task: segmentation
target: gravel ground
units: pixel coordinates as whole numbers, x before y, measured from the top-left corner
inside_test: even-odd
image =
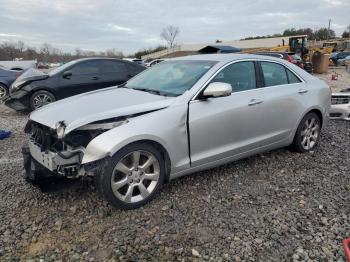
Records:
[[[256,156],[217,168],[178,179],[165,186],[160,195],[148,205],[137,210],[127,211],[114,210],[99,196],[90,181],[64,181],[47,184],[44,191],[25,183],[21,177],[22,169],[20,150],[27,138],[22,132],[26,116],[0,106],[0,129],[9,128],[15,133],[8,139],[0,141],[0,261],[30,260],[35,261],[104,261],[108,260],[123,261],[325,261],[346,261],[341,246],[342,239],[350,235],[350,122],[331,122],[323,132],[320,145],[314,152],[299,154],[282,149]]]

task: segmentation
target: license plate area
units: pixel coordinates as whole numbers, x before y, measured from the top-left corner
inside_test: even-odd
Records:
[[[29,148],[31,156],[38,162],[42,165],[44,166],[51,171],[53,171],[57,169],[57,165],[55,161],[55,155],[57,155],[58,154],[49,151],[45,152],[41,152],[40,148],[32,142],[29,143]]]
[[[49,151],[42,152],[39,146],[38,146],[31,141],[29,143],[29,148],[31,156],[39,163],[51,171],[55,171],[60,166],[79,163],[79,156],[77,155],[70,157],[72,158],[64,159],[61,157],[56,153]],[[68,153],[66,152],[61,152],[64,153]]]

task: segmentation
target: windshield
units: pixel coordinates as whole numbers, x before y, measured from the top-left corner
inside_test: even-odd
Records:
[[[127,82],[125,87],[135,89],[166,96],[177,96],[182,94],[193,86],[217,61],[196,61],[176,60],[174,61],[165,61],[154,66],[135,77]]]
[[[55,74],[63,71],[69,67],[77,62],[78,61],[74,60],[72,61],[71,61],[67,63],[55,68],[48,73],[51,76]]]

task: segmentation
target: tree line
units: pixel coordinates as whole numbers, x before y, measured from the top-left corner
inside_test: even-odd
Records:
[[[328,32],[328,28],[323,27],[316,30],[314,30],[310,28],[302,28],[298,29],[294,28],[289,28],[284,30],[283,33],[278,33],[271,35],[258,36],[243,38],[243,40],[258,39],[274,37],[292,36],[295,35],[307,35],[309,40],[324,40],[331,39],[336,37],[335,31],[331,29]],[[349,38],[350,36],[350,26],[348,26],[346,30],[343,32],[342,37],[345,38]]]
[[[43,62],[67,62],[76,59],[86,57],[102,56],[120,58],[124,57],[123,53],[114,49],[107,49],[106,51],[98,52],[92,51],[88,51],[77,48],[74,53],[64,52],[60,49],[49,44],[45,43],[39,48],[32,47],[26,46],[22,40],[17,42],[6,42],[0,43],[0,60],[12,60],[18,58],[25,60],[36,60]]]

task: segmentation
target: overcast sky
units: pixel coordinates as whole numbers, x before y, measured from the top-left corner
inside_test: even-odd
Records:
[[[0,0],[0,41],[13,41],[22,40],[28,45],[38,47],[45,42],[49,43],[66,51],[73,51],[78,47],[85,50],[103,51],[108,48],[114,48],[127,54],[146,47],[152,47],[164,43],[159,36],[162,28],[168,25],[174,25],[180,27],[179,43],[196,43],[211,42],[217,40],[234,40],[249,36],[281,33],[284,29],[292,27],[309,27],[313,29],[328,26],[328,19],[332,19],[331,27],[339,36],[350,23],[350,0],[296,0],[290,1],[268,0],[181,0],[30,0]]]

